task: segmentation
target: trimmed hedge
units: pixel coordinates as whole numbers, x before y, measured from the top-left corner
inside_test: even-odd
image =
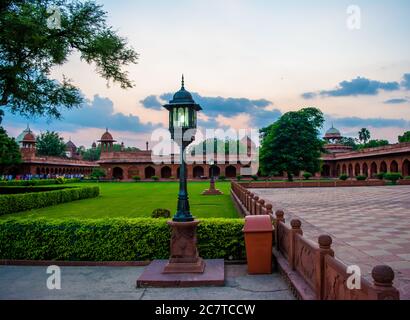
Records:
[[[48,191],[14,194],[6,194],[0,195],[0,215],[18,212],[38,208],[55,205],[61,203],[73,201],[88,198],[97,197],[99,194],[99,187],[66,187],[59,190]]]
[[[136,218],[130,219],[125,218],[86,220],[53,220],[52,219],[14,219],[0,220],[0,259],[49,260],[78,261],[136,261],[169,258],[170,229],[166,219]],[[243,226],[243,219],[229,219],[213,218],[202,220],[198,227],[198,247],[201,257],[208,259],[222,258],[238,260],[246,257],[242,230]]]
[[[45,185],[62,184],[61,179],[55,178],[57,179],[42,179],[22,180],[1,181],[0,182],[0,186],[36,186]],[[64,183],[77,183],[81,181],[81,180],[77,178],[73,178],[71,179],[64,179]]]
[[[0,186],[0,195],[9,194],[19,194],[26,193],[41,192],[58,190],[62,190],[71,187],[65,186],[59,186],[55,185],[57,186]]]

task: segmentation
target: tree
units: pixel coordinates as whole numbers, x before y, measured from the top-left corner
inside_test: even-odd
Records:
[[[359,133],[359,141],[365,144],[366,144],[368,140],[369,140],[371,136],[369,130],[367,128],[363,128],[359,131],[358,135]]]
[[[91,161],[96,161],[100,159],[101,150],[101,146],[97,146],[96,148],[91,148],[83,150],[80,150],[80,154],[84,160]]]
[[[66,77],[60,83],[51,77],[51,71],[54,66],[62,65],[74,51],[78,52],[83,60],[89,64],[95,64],[97,72],[108,81],[119,83],[122,88],[129,88],[133,86],[126,71],[121,70],[123,66],[137,62],[138,55],[133,49],[128,47],[125,39],[118,36],[106,22],[108,16],[101,6],[92,1],[68,0],[1,0],[0,5],[0,120],[4,114],[2,108],[7,108],[13,113],[29,116],[37,115],[61,118],[61,108],[71,108],[79,106],[84,100],[80,92]]]
[[[38,155],[47,156],[52,156],[61,157],[65,156],[66,147],[63,138],[59,136],[58,132],[50,131],[46,131],[45,133],[41,133],[37,138],[36,145]]]
[[[3,127],[0,127],[0,173],[5,174],[11,168],[16,165],[18,165],[21,161],[21,156],[19,146],[14,138],[10,138],[7,134],[6,130],[3,129]]]
[[[399,136],[398,139],[399,142],[402,143],[406,142],[410,142],[410,131],[406,131],[408,132],[404,132],[403,136]]]
[[[341,144],[343,145],[352,147],[352,150],[356,150],[358,149],[358,145],[356,144],[356,140],[354,138],[350,137],[343,137],[340,141]]]
[[[289,112],[283,115],[274,123],[268,127],[261,130],[264,133],[261,145],[260,154],[260,167],[262,175],[271,175],[277,172],[287,172],[288,178],[291,182],[293,175],[297,175],[301,170],[314,173],[320,171],[320,156],[323,151],[323,146],[324,142],[319,138],[319,131],[323,124],[324,118],[322,112],[316,108],[305,108],[295,112]]]
[[[386,140],[382,140],[376,139],[374,140],[370,140],[366,143],[361,145],[359,145],[359,149],[369,148],[373,148],[378,147],[389,145],[389,142]]]

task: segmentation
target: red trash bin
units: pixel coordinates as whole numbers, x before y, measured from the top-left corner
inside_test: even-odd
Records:
[[[247,216],[245,219],[245,224],[243,230],[244,234],[246,251],[248,270],[249,274],[272,274],[272,255],[273,227],[271,219],[269,215],[261,215],[259,216]]]

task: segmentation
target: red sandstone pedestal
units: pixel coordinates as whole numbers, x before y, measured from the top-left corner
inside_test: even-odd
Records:
[[[215,183],[213,182],[210,183],[210,188],[206,190],[201,194],[204,195],[222,195],[223,193],[219,190],[215,188]]]
[[[170,249],[171,255],[169,260],[156,260],[146,267],[143,273],[137,280],[137,287],[187,287],[210,286],[224,286],[224,262],[222,259],[214,260],[204,260],[198,255],[196,231],[199,221],[185,222],[181,222],[167,221],[172,228],[171,243]]]

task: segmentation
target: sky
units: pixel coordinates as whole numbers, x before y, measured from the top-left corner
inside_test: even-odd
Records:
[[[108,14],[108,22],[139,54],[139,63],[126,68],[135,87],[125,90],[101,78],[95,71],[95,67],[81,60],[75,52],[64,65],[54,68],[52,76],[59,80],[65,75],[80,89],[87,100],[81,108],[63,113],[63,120],[29,119],[7,113],[3,124],[10,134],[16,136],[29,124],[35,133],[47,130],[56,130],[76,144],[88,147],[101,136],[107,126],[117,141],[122,141],[128,146],[143,148],[155,129],[167,126],[167,111],[161,107],[180,87],[181,74],[185,74],[185,86],[203,108],[199,118],[199,128],[261,128],[274,122],[281,114],[309,106],[319,107],[326,116],[323,132],[333,124],[343,135],[355,137],[360,128],[367,127],[375,139],[386,139],[393,143],[397,143],[397,136],[410,129],[410,0],[394,0],[277,1],[269,0],[127,0],[99,0]]]

